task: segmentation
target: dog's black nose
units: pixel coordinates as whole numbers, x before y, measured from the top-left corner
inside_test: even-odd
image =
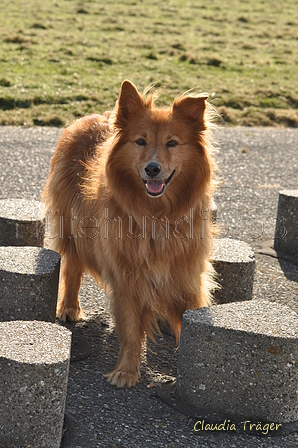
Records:
[[[155,177],[159,175],[162,169],[161,165],[157,162],[155,161],[151,161],[147,163],[144,169],[147,175],[147,176],[152,178]]]

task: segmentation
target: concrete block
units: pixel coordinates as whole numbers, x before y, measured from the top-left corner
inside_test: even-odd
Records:
[[[44,206],[40,202],[33,200],[30,201],[22,199],[8,199],[6,200],[0,200],[0,246],[43,246],[45,231],[45,217]]]
[[[253,251],[249,245],[242,241],[226,238],[221,239],[215,239],[213,249],[211,260],[217,275],[216,282],[222,287],[216,290],[213,295],[215,302],[220,304],[238,301],[252,300],[253,283],[255,266],[255,259]]]
[[[279,192],[279,196],[277,216],[274,243],[274,249],[277,251],[288,253],[298,257],[298,190],[283,190]]]
[[[177,379],[175,396],[181,402],[207,412],[238,418],[280,423],[298,421],[297,385],[298,381],[298,315],[285,306],[265,301],[248,301],[227,304],[187,311],[183,315],[177,372]]]
[[[35,321],[30,322],[22,321],[0,323],[0,426],[0,446],[14,447],[32,447],[59,448],[61,444],[69,367],[71,339],[71,332],[65,328],[52,323]]]
[[[211,205],[211,210],[210,208],[211,214],[211,222],[214,224],[216,224],[217,214],[217,210],[218,212],[217,206],[214,200],[212,198]]]
[[[40,320],[53,322],[55,321],[58,292],[60,264],[60,255],[56,252],[44,248],[30,247],[0,247],[0,321],[19,320]]]

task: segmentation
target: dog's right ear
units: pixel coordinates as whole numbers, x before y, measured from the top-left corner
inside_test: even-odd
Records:
[[[127,80],[124,80],[122,84],[120,93],[116,108],[116,116],[115,123],[116,127],[122,129],[126,127],[131,119],[138,114],[140,110],[144,110],[146,106],[143,99],[138,92],[134,84]]]

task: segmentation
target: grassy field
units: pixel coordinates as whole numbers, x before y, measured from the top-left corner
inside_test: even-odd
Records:
[[[122,80],[127,78],[134,82],[140,90],[153,83],[163,88],[160,98],[160,104],[167,104],[181,91],[195,87],[197,92],[209,92],[211,101],[219,110],[225,122],[230,124],[298,126],[298,50],[298,15],[297,0],[288,0],[278,3],[268,0],[215,0],[211,2],[199,0],[107,0],[103,2],[94,0],[1,0],[0,11],[0,124],[65,126],[75,118],[91,112],[101,112],[114,106]]]

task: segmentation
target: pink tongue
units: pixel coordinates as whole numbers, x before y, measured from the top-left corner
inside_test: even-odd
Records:
[[[160,180],[148,180],[146,186],[147,186],[147,190],[151,193],[158,193],[162,191],[164,185],[165,185],[164,181]]]

